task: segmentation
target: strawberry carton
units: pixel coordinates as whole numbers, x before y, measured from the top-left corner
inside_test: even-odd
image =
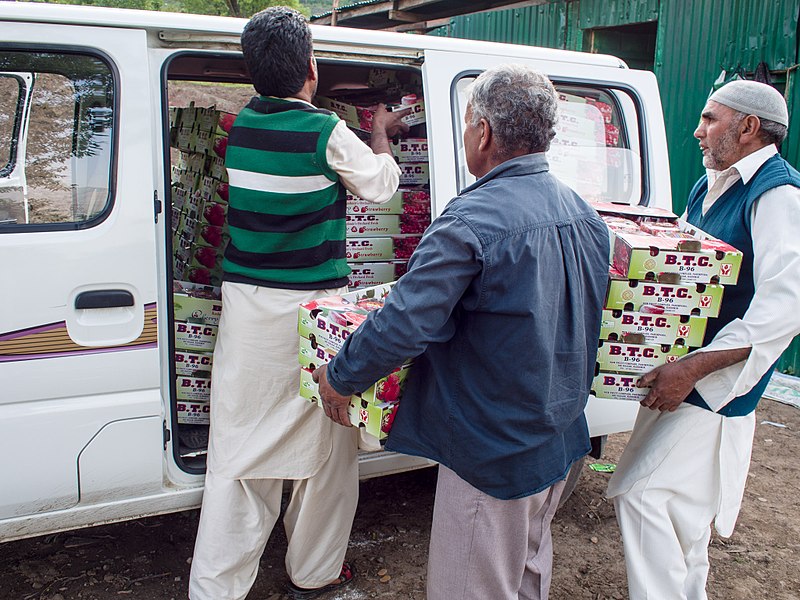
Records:
[[[347,214],[359,215],[360,214],[389,214],[398,215],[403,213],[403,195],[402,190],[398,190],[390,199],[383,203],[378,204],[373,202],[369,202],[347,191]]]
[[[394,214],[346,214],[346,231],[348,237],[359,236],[392,235],[401,234],[401,224],[400,215]]]
[[[690,347],[698,347],[702,346],[708,318],[698,316],[666,314],[659,308],[657,314],[646,312],[633,312],[603,309],[602,314],[600,339],[614,341],[631,341],[636,338],[643,343],[652,344],[680,345]]]
[[[201,297],[197,297],[184,293],[173,293],[173,300],[174,320],[211,325],[217,326],[221,315],[222,305],[221,300]]]
[[[174,323],[175,339],[175,346],[176,350],[183,350],[203,352],[213,351],[217,333],[217,326],[203,323],[194,323],[177,321]]]
[[[379,439],[386,438],[391,428],[395,411],[402,397],[402,393],[410,365],[404,365],[377,382],[367,390],[351,397],[348,413],[352,424],[364,428],[367,433]],[[318,386],[313,380],[312,371],[302,368],[301,373],[300,395],[322,407]]]
[[[642,308],[654,315],[661,309],[662,314],[695,315],[706,317],[715,317],[719,315],[723,292],[723,286],[718,284],[688,283],[669,283],[631,280],[612,268],[609,271],[610,278],[605,307],[612,310],[622,310],[643,312]]]
[[[649,388],[640,388],[636,386],[641,375],[600,372],[594,377],[591,387],[591,393],[598,398],[629,401],[640,402],[644,399],[649,391]]]
[[[351,273],[348,277],[348,286],[350,290],[355,289],[366,288],[378,285],[390,283],[395,281],[405,273],[407,269],[407,261],[397,261],[393,262],[355,263],[348,263],[351,269]]]
[[[390,146],[392,153],[397,161],[401,163],[427,163],[429,159],[428,148],[428,140],[424,138],[409,138],[391,142]]]
[[[600,371],[624,373],[634,373],[643,374],[657,367],[667,363],[674,362],[688,353],[688,348],[684,346],[678,346],[643,344],[639,344],[611,341],[600,341],[597,356],[597,364]]]
[[[206,402],[180,400],[176,403],[177,419],[179,424],[196,425],[206,425],[210,424],[210,404]]]
[[[216,111],[216,121],[214,124],[214,131],[215,135],[228,136],[232,128],[236,118],[235,114],[222,111]]]
[[[180,375],[202,377],[210,377],[213,360],[213,354],[211,353],[185,351],[183,350],[176,350],[174,353],[174,360],[176,375]]]
[[[400,186],[419,185],[423,185],[428,184],[430,179],[429,172],[429,167],[428,163],[401,163],[399,166],[401,170],[400,179]]]
[[[613,265],[615,269],[630,279],[657,279],[661,273],[677,273],[682,283],[717,283],[732,285],[736,283],[742,262],[742,253],[731,246],[719,240],[691,238],[681,230],[677,224],[644,224],[639,232],[616,231],[614,236]]]
[[[208,246],[193,244],[190,247],[190,253],[188,262],[188,266],[192,269],[207,269],[212,278],[220,278],[222,275],[223,250]]]
[[[206,402],[210,401],[211,379],[206,377],[178,376],[176,379],[176,397],[178,401]]]
[[[364,237],[350,238],[346,239],[346,259],[352,263],[400,260],[408,260],[419,243],[421,235],[400,235],[398,236]]]
[[[315,339],[309,339],[301,336],[299,347],[299,362],[302,368],[313,371],[320,366],[329,362],[335,356],[334,352],[318,344]]]
[[[339,296],[320,298],[300,305],[298,313],[298,331],[300,336],[314,341],[318,344],[335,352],[341,349],[345,339],[365,320],[370,312],[383,306],[384,298],[389,294],[392,283],[369,288],[351,291]]]
[[[200,214],[200,225],[209,225],[217,227],[224,227],[227,213],[227,204],[210,200],[206,200],[203,204],[199,214]]]

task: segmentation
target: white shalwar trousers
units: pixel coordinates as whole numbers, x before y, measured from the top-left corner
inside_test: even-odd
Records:
[[[728,538],[732,533],[741,503],[749,465],[755,421],[754,412],[744,417],[727,417],[685,403],[674,412],[662,412],[641,408],[632,435],[610,482],[607,495],[613,500],[623,540],[630,600],[705,600],[707,575],[709,569],[708,548],[713,520],[720,535]]]
[[[246,597],[256,578],[260,559],[273,528],[280,515],[283,479],[227,479],[209,471],[206,476],[205,489],[189,583],[190,600],[240,600]],[[339,576],[347,547],[358,499],[357,429],[338,426],[333,430],[331,456],[313,477],[292,481],[291,498],[283,516],[283,522],[288,542],[285,564],[288,575],[297,586],[309,588],[322,587]]]

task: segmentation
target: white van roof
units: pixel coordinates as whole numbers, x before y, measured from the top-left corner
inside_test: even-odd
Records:
[[[231,37],[226,42],[237,42],[247,20],[225,17],[86,6],[57,5],[44,3],[0,2],[0,20],[146,29],[164,40],[190,33],[192,41],[202,42],[204,34],[218,42],[221,37]],[[316,42],[392,48],[407,52],[411,50],[434,50],[478,53],[486,55],[508,55],[508,45],[489,42],[423,35],[376,31],[351,28],[310,25]],[[514,52],[521,58],[526,58],[589,65],[594,67],[626,68],[625,63],[616,57],[611,56],[529,46],[517,45]]]

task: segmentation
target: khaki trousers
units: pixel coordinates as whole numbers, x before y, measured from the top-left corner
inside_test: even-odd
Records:
[[[434,510],[428,565],[427,600],[543,600],[548,597],[552,568],[552,542],[550,526],[565,484],[563,480],[535,495],[513,500],[501,500],[487,495],[458,477],[452,470],[440,465]]]
[[[283,479],[227,479],[208,471],[189,584],[189,597],[193,600],[240,600],[246,597],[256,578],[260,559],[273,528],[280,514]],[[347,547],[358,499],[357,429],[336,426],[332,435],[332,454],[316,474],[310,478],[292,481],[292,494],[283,518],[288,544],[285,562],[287,574],[297,586],[311,588],[323,586],[339,576]]]

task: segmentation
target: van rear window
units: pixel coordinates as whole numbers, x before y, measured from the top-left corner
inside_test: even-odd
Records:
[[[98,220],[109,209],[114,128],[115,84],[111,68],[98,57],[75,53],[7,51],[0,49],[0,136],[4,150],[0,162],[6,165],[0,172],[0,226],[60,227],[72,228]]]

